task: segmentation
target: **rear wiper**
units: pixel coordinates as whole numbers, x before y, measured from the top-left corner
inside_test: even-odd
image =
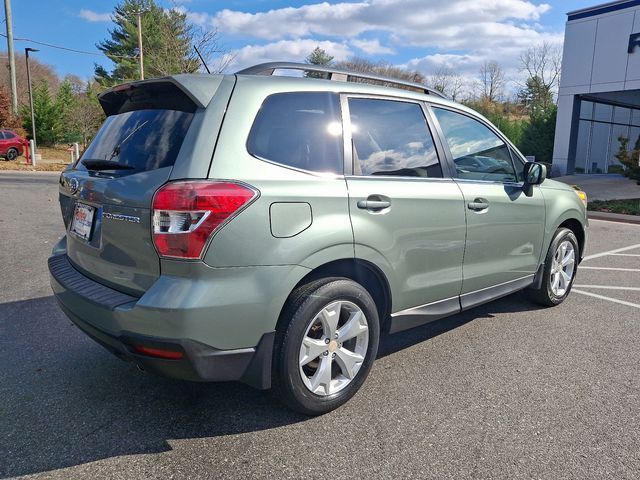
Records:
[[[85,159],[80,162],[89,170],[95,171],[108,170],[121,170],[136,169],[133,166],[118,162],[109,160],[101,159]]]
[[[117,145],[114,148],[110,156],[110,160],[117,156],[120,155],[121,149],[121,148],[131,137],[145,126],[148,122],[148,119],[141,124],[139,125],[130,133]]]

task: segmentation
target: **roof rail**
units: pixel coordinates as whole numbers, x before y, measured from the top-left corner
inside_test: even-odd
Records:
[[[430,87],[424,85],[395,78],[389,77],[363,72],[341,70],[329,67],[301,63],[289,62],[268,62],[249,67],[236,72],[236,74],[245,75],[262,75],[269,76],[273,74],[275,70],[295,70],[300,71],[326,73],[329,80],[342,81],[348,82],[356,78],[391,84],[410,88],[423,93],[432,95],[447,99],[445,95],[438,91]]]

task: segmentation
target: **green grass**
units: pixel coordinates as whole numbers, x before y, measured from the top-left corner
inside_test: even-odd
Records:
[[[588,210],[612,213],[634,215],[640,215],[640,199],[629,199],[625,200],[616,200],[602,201],[596,200],[588,202]]]

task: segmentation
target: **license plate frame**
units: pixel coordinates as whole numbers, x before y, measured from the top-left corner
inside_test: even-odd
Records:
[[[73,215],[69,230],[73,234],[77,237],[85,241],[90,242],[92,234],[96,208],[90,205],[78,202],[75,206]]]

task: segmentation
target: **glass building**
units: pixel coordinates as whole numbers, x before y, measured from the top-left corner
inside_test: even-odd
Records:
[[[621,150],[620,136],[628,139],[627,149],[640,148],[640,0],[625,0],[605,4],[569,13],[566,28],[561,82],[558,100],[558,113],[553,162],[555,174],[588,173],[592,174],[619,173],[623,169],[616,156]]]

